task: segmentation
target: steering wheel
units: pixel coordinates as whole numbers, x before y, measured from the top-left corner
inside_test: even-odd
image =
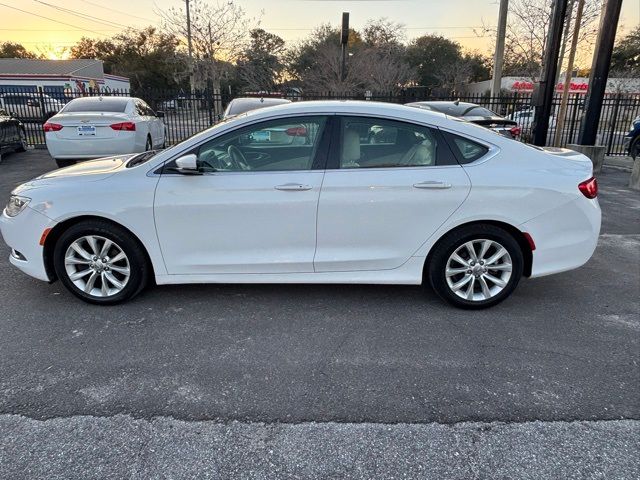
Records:
[[[247,162],[246,158],[240,149],[233,145],[229,145],[227,152],[231,161],[232,167],[236,170],[251,170]]]

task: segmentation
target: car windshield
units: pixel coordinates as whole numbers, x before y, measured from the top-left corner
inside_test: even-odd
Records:
[[[64,107],[63,113],[84,112],[110,112],[121,113],[125,112],[129,98],[111,98],[97,97],[99,98],[81,99],[73,100]]]

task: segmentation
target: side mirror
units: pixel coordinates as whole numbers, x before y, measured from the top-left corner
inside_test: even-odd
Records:
[[[16,113],[12,111],[13,112],[9,112],[10,117],[15,118],[17,117],[17,114]]]
[[[156,112],[156,117],[159,118],[164,118],[165,116],[165,112],[163,111],[160,111]]]
[[[186,175],[200,175],[202,174],[199,170],[197,163],[197,156],[194,154],[188,154],[178,158],[175,162],[176,164],[175,170],[179,173]]]

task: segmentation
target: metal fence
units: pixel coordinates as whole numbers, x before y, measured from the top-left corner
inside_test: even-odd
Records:
[[[134,96],[144,99],[154,110],[164,112],[167,145],[174,144],[218,122],[233,95],[207,90],[190,92],[170,90],[115,91],[96,93],[90,91],[57,91],[38,88],[13,90],[0,86],[0,108],[13,113],[25,123],[29,143],[36,146],[44,146],[45,142],[42,124],[65,104],[75,98],[95,95]],[[531,106],[531,94],[519,94],[491,97],[480,94],[442,97],[429,95],[426,90],[417,88],[393,93],[344,93],[324,92],[308,93],[292,92],[288,94],[276,95],[296,101],[335,99],[353,99],[388,102],[402,104],[418,101],[439,100],[456,100],[478,104],[516,121],[521,128],[520,141],[530,142],[532,138],[533,110]],[[633,119],[640,115],[640,94],[607,94],[604,99],[598,130],[598,144],[606,145],[608,155],[625,155],[623,141]],[[576,143],[585,107],[585,94],[572,94],[569,99],[568,108],[560,144]],[[561,94],[554,96],[546,145],[554,145],[557,131],[556,119],[560,104]]]

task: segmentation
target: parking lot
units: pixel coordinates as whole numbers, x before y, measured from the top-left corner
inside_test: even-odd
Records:
[[[403,286],[275,285],[204,285],[152,287],[128,304],[109,308],[86,305],[67,293],[59,282],[49,285],[33,280],[9,265],[7,245],[0,246],[0,433],[0,478],[76,478],[89,465],[101,467],[91,473],[102,477],[147,478],[174,469],[173,479],[207,471],[200,478],[270,477],[274,471],[295,478],[379,477],[391,473],[398,478],[485,478],[499,472],[501,478],[547,478],[639,478],[640,398],[640,194],[625,187],[630,173],[606,166],[599,178],[603,223],[599,246],[590,263],[576,271],[522,282],[512,297],[493,309],[471,312],[446,307],[429,289]],[[3,203],[15,185],[56,167],[44,150],[7,155],[0,166],[0,197]],[[475,471],[473,466],[494,464],[492,471]]]

